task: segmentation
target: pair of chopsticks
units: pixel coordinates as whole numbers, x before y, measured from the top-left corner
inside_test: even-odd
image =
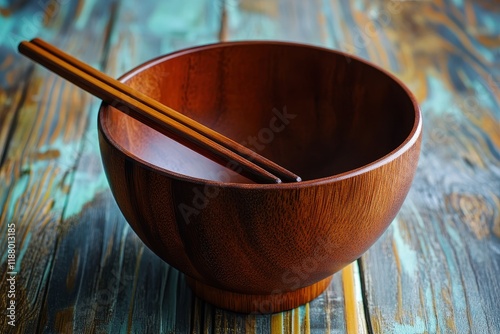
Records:
[[[147,125],[174,139],[217,162],[227,166],[231,165],[235,171],[259,183],[300,182],[301,178],[288,170],[238,143],[176,111],[114,79],[58,49],[54,46],[40,39],[36,38],[29,42],[25,41],[19,44],[19,52],[116,108],[132,116]]]

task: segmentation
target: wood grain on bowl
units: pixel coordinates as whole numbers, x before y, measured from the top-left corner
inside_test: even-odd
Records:
[[[361,60],[354,59],[348,64],[343,54],[324,49],[286,43],[250,42],[206,46],[176,53],[152,61],[125,75],[125,82],[237,141],[265,138],[262,134],[272,131],[270,123],[280,127],[269,142],[260,141],[262,155],[301,174],[305,181],[294,184],[266,185],[255,184],[172,141],[118,110],[103,104],[99,117],[99,132],[103,163],[115,199],[134,230],[155,253],[188,276],[195,292],[220,306],[243,312],[258,312],[260,296],[270,295],[273,311],[296,307],[325,287],[325,279],[359,257],[380,237],[397,213],[411,184],[417,164],[420,147],[421,131],[420,112],[410,93],[392,76]],[[158,72],[169,74],[167,81],[157,77]],[[143,82],[155,82],[155,90]],[[280,293],[288,302],[278,302]],[[241,297],[240,303],[234,301],[235,295]],[[215,92],[206,87],[219,87]],[[285,106],[281,110],[272,106]]]

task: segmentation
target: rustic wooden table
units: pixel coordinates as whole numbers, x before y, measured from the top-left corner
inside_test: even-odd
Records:
[[[15,1],[0,1],[0,200],[1,300],[0,332],[95,333],[211,333],[288,333],[292,332],[337,333],[500,333],[500,2],[482,0],[398,1],[282,0],[193,0],[173,1],[133,0],[69,1],[65,0]],[[264,39],[288,40],[320,45],[356,54],[393,72],[410,87],[420,102],[424,117],[424,141],[417,177],[402,209],[386,233],[363,257],[336,275],[328,290],[308,305],[280,314],[243,316],[217,309],[192,296],[181,274],[166,264],[145,247],[125,221],[112,198],[101,165],[97,142],[96,117],[99,101],[17,54],[17,42],[39,36],[116,77],[147,59],[186,47],[225,40]],[[15,238],[15,266],[9,267],[9,231]],[[15,300],[15,323],[8,317],[11,300]],[[15,296],[9,295],[13,280],[15,276]]]

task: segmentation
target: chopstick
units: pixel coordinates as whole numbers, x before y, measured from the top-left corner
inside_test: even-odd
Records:
[[[69,55],[40,39],[35,38],[30,42],[22,42],[19,46],[19,51],[23,54],[111,105],[128,113],[140,121],[177,140],[197,151],[222,164],[235,163],[240,167],[232,170],[242,169],[240,173],[257,182],[262,183],[301,182],[300,177],[271,161],[215,131],[205,126],[116,80]]]

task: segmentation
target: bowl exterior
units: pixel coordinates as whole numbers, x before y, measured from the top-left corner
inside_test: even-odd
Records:
[[[359,257],[380,237],[398,212],[410,187],[416,168],[420,149],[421,133],[415,135],[416,140],[396,157],[362,173],[333,180],[284,186],[252,187],[224,185],[196,180],[187,180],[173,176],[133,159],[113,145],[103,132],[99,121],[99,138],[102,160],[112,192],[125,218],[144,243],[161,258],[194,280],[213,288],[236,293],[266,295],[295,291],[325,279]]]

